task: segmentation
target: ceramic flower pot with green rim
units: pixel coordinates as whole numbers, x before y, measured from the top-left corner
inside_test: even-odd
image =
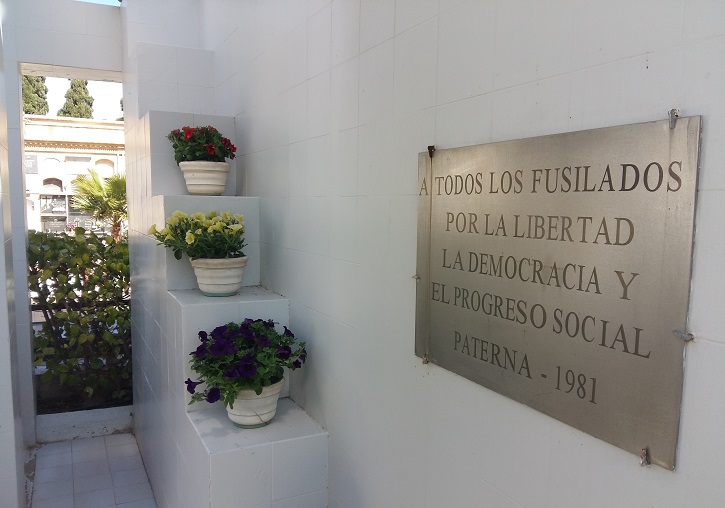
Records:
[[[244,270],[247,264],[248,256],[243,257],[219,259],[192,259],[191,263],[195,273],[200,291],[206,296],[217,296],[219,297],[235,295],[241,289]]]

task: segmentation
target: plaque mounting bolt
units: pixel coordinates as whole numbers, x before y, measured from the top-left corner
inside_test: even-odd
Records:
[[[429,156],[432,160],[435,150],[436,150],[434,145],[429,145],[427,148],[429,155]]]
[[[651,464],[650,460],[649,451],[647,447],[645,447],[641,449],[640,458],[640,467],[644,467]]]
[[[674,108],[668,112],[669,118],[669,128],[671,129],[675,129],[676,123],[679,116],[679,110]]]
[[[684,341],[685,342],[689,342],[694,340],[694,336],[692,333],[678,330],[673,330],[672,333],[678,338]]]
[[[423,357],[422,363],[424,364],[428,364],[430,362],[429,357],[427,353],[425,353]]]

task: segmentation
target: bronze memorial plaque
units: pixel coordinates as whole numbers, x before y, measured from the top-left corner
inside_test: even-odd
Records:
[[[418,356],[639,456],[645,448],[651,462],[673,470],[678,433],[683,376],[684,334],[687,324],[701,121],[700,117],[679,118],[671,129],[669,120],[434,151],[419,154],[418,273],[415,352]]]

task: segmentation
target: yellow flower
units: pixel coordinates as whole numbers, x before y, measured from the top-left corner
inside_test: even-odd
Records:
[[[202,234],[202,230],[199,228],[200,229],[196,229],[194,233],[197,235],[201,235]]]
[[[174,240],[174,238],[172,234],[170,233],[166,235],[165,240],[172,241]]]
[[[175,217],[176,216],[172,216],[167,219],[167,224],[171,226],[176,226],[179,222],[179,218]]]
[[[207,217],[211,219],[217,216],[217,212],[214,210],[208,213]]]
[[[148,232],[149,235],[153,235],[155,236],[158,232],[154,223],[149,229]]]
[[[195,239],[195,238],[194,234],[189,231],[186,234],[185,241],[186,239],[186,243],[190,245],[194,243]]]
[[[229,221],[231,218],[231,214],[229,211],[225,211],[221,213],[221,216],[224,221]]]
[[[160,231],[159,234],[160,235],[164,235],[168,238],[169,235],[171,235],[171,232],[168,227],[166,227]]]
[[[244,232],[244,226],[241,224],[230,224],[230,225],[226,227],[233,232],[241,231]]]
[[[198,221],[204,221],[206,217],[204,213],[199,212],[194,214],[193,213],[193,218]]]
[[[218,232],[222,232],[224,227],[223,223],[217,223],[212,225],[206,230],[210,233]]]
[[[188,216],[188,215],[178,210],[172,213],[173,218],[174,217],[176,217],[180,219],[183,218],[187,218]]]
[[[243,215],[239,214],[235,214],[234,217],[234,219],[240,223],[243,223],[244,217],[243,219]]]

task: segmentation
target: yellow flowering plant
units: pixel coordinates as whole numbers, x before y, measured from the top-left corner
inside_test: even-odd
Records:
[[[158,240],[159,244],[172,249],[176,259],[181,259],[184,252],[192,259],[219,259],[243,257],[244,239],[244,223],[243,216],[226,211],[219,213],[213,211],[207,214],[199,213],[188,215],[180,211],[175,211],[166,221],[165,227],[158,231],[155,223],[147,232]]]

